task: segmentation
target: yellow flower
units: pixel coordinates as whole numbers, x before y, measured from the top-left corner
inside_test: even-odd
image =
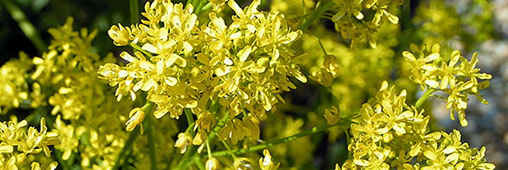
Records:
[[[46,157],[50,157],[50,152],[49,145],[55,145],[60,142],[55,132],[47,132],[47,128],[45,122],[45,118],[41,118],[39,131],[33,127],[25,128],[27,125],[27,121],[25,120],[18,122],[16,117],[12,117],[10,122],[0,122],[0,167],[3,169],[28,169],[27,165],[33,168],[40,168],[39,162],[29,162],[33,160],[28,157],[29,154],[34,155],[38,154],[42,151]],[[55,169],[58,163],[54,162],[51,162],[47,167],[47,169]]]
[[[334,4],[334,8],[338,9],[335,15],[331,19],[335,24],[335,29],[340,32],[344,39],[351,39],[351,46],[354,47],[361,43],[368,42],[372,47],[376,47],[376,43],[375,35],[378,31],[383,20],[385,17],[390,22],[394,24],[398,23],[399,18],[393,14],[396,8],[403,4],[401,0],[333,0]],[[375,12],[375,13],[370,22],[363,22],[365,17],[362,11]]]
[[[213,158],[208,159],[205,164],[206,170],[216,170],[221,168],[219,167],[221,167],[219,162],[216,158],[212,157]]]
[[[10,108],[18,108],[23,101],[29,99],[28,86],[25,80],[25,76],[33,64],[25,53],[19,53],[20,59],[14,59],[5,63],[5,64],[0,67],[0,79],[2,80],[0,83],[0,100],[0,114],[6,113]]]
[[[144,111],[140,108],[133,108],[129,114],[129,118],[130,118],[126,123],[126,130],[128,131],[132,131],[136,126],[141,124],[143,121],[145,117],[145,115]]]
[[[339,111],[337,107],[336,106],[332,106],[332,108],[328,109],[325,110],[325,112],[324,116],[326,119],[328,124],[334,124],[338,122],[340,118]]]
[[[137,97],[137,92],[141,90],[147,93],[146,99],[157,106],[153,114],[156,118],[160,118],[167,114],[172,118],[179,118],[185,108],[190,109],[198,118],[196,127],[207,131],[215,126],[215,112],[211,112],[205,107],[213,103],[219,103],[232,117],[246,112],[251,116],[240,119],[228,119],[221,139],[231,139],[234,143],[247,137],[254,139],[259,138],[259,122],[266,118],[266,112],[272,110],[277,103],[283,101],[280,93],[297,87],[288,78],[293,77],[302,82],[307,82],[306,77],[299,71],[299,66],[294,63],[295,53],[291,48],[292,44],[303,34],[300,30],[291,30],[282,14],[275,12],[266,12],[257,10],[261,0],[256,0],[243,9],[234,1],[229,1],[228,5],[235,13],[232,24],[226,25],[225,20],[215,13],[209,13],[209,23],[199,23],[191,5],[175,4],[165,1],[157,0],[145,5],[144,19],[138,24],[127,27],[120,25],[111,27],[109,33],[115,44],[120,46],[129,45],[139,50],[132,55],[126,52],[121,52],[120,57],[128,62],[125,66],[109,63],[102,65],[98,71],[99,77],[109,81],[110,86],[117,86],[116,94],[118,101],[127,94],[134,101]],[[226,132],[235,134],[227,138]]]
[[[272,157],[270,153],[266,148],[263,152],[264,157],[259,159],[259,164],[262,170],[277,170],[279,167],[280,163],[275,164],[272,160]]]
[[[477,149],[470,149],[468,144],[460,142],[460,133],[455,130],[451,133],[441,132],[431,132],[428,125],[430,117],[423,115],[423,111],[419,111],[413,106],[405,104],[405,90],[397,95],[394,90],[394,86],[389,87],[387,82],[383,82],[379,92],[371,102],[364,104],[360,111],[360,117],[357,124],[351,124],[351,131],[352,137],[348,149],[352,154],[352,158],[350,158],[342,165],[342,169],[420,169],[448,169],[452,168],[476,169],[480,168],[493,169],[494,165],[486,162],[483,158],[484,148],[479,153]],[[421,160],[414,164],[414,159]]]
[[[492,78],[492,76],[486,73],[480,73],[480,68],[475,68],[478,61],[477,57],[477,53],[474,53],[470,62],[465,57],[461,56],[460,51],[456,50],[452,51],[449,57],[442,56],[440,53],[441,48],[439,44],[435,44],[429,49],[428,47],[424,46],[420,49],[413,47],[419,56],[415,58],[414,54],[406,51],[402,53],[406,60],[410,64],[411,70],[411,75],[410,79],[421,85],[422,90],[426,88],[442,91],[448,94],[446,107],[450,110],[450,118],[455,121],[455,112],[457,112],[461,126],[467,126],[467,122],[465,114],[465,110],[467,109],[468,95],[469,94],[475,95],[483,104],[489,104],[486,100],[482,98],[479,89],[485,88],[489,85],[488,81],[478,83],[478,79],[488,80]]]
[[[190,136],[186,133],[180,133],[179,132],[177,141],[176,141],[174,146],[178,148],[180,148],[180,153],[182,154],[186,152],[188,147],[191,145],[192,141],[193,140],[191,136]]]

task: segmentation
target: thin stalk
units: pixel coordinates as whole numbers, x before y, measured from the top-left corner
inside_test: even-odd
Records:
[[[236,156],[231,150],[228,144],[224,141],[222,141],[223,145],[225,146],[227,150],[233,158],[235,161],[237,159]]]
[[[212,4],[209,2],[203,6],[199,11],[196,11],[196,15],[199,15],[203,12],[211,9],[212,8]]]
[[[135,24],[135,23],[139,22],[139,4],[138,6],[139,0],[129,0],[130,19],[131,24]]]
[[[184,109],[184,111],[187,121],[189,127],[193,125],[194,123],[194,119],[192,115],[192,114],[189,109]]]
[[[115,161],[115,163],[112,169],[118,169],[118,168],[121,164],[121,162],[124,158],[126,156],[126,152],[130,149],[134,142],[137,137],[139,136],[141,127],[136,127],[131,133],[128,138],[122,149],[117,157]],[[143,110],[145,114],[150,115],[152,114],[153,107],[154,103],[150,102],[147,102],[141,109]]]
[[[145,126],[147,134],[148,145],[149,151],[149,155],[151,162],[151,169],[154,170],[156,169],[156,153],[155,146],[153,129],[153,125],[152,114],[151,114],[147,114],[145,121],[146,121],[146,126]],[[151,111],[153,107],[151,108],[150,109],[150,113],[152,112]]]
[[[179,163],[176,167],[175,169],[179,170],[182,169],[188,169],[188,165],[189,166],[191,162],[192,164],[193,159],[197,159],[194,156],[197,150],[197,148],[193,145],[189,146],[189,147]]]
[[[215,128],[214,127],[213,132],[208,135],[207,140],[211,141],[212,140],[216,137],[219,132],[224,126],[225,125],[227,120],[229,119],[229,115],[226,114],[219,122]]]
[[[200,157],[201,156],[194,151],[196,151],[196,147],[195,147],[192,145],[191,145],[188,151],[187,151],[182,159],[175,169],[188,169],[189,163],[187,162],[189,162]],[[209,141],[213,140],[217,135],[216,135],[224,126],[229,117],[230,116],[226,114],[219,122],[215,128],[214,128],[212,133],[209,134],[206,140]]]
[[[193,160],[196,165],[197,165],[198,169],[203,170],[205,170],[206,169],[204,164],[203,163],[200,159],[201,158],[197,157]]]
[[[224,151],[216,152],[212,154],[215,157],[220,157],[233,154],[242,154],[259,150],[265,149],[272,146],[283,143],[287,143],[300,138],[321,132],[329,128],[334,126],[347,124],[348,125],[352,122],[348,120],[341,119],[342,121],[338,123],[330,125],[326,124],[320,125],[322,126],[317,126],[311,129],[303,131],[297,134],[291,136],[273,140],[265,143],[253,146],[246,148],[238,149],[230,151]]]
[[[427,89],[424,93],[417,101],[415,105],[416,108],[419,109],[420,109],[425,102],[431,97],[432,93],[436,91],[436,89]]]
[[[0,2],[4,4],[5,7],[10,14],[12,18],[16,21],[21,29],[25,35],[34,45],[38,51],[38,52],[42,54],[42,52],[46,51],[47,47],[47,46],[40,36],[37,30],[30,22],[27,18],[26,16],[20,8],[14,3],[10,0],[0,0]]]
[[[127,140],[119,154],[115,160],[115,163],[112,169],[118,169],[121,164],[121,162],[126,155],[127,151],[130,150],[131,145],[134,143],[135,139],[139,136],[140,128],[141,127],[136,127],[130,134]]]
[[[210,141],[206,140],[206,144],[208,156],[209,159],[213,158],[212,157],[212,152],[210,147],[209,142]]]
[[[349,145],[351,141],[350,140],[349,129],[345,131],[346,139],[347,140],[346,143],[347,144],[346,147],[346,149]],[[348,159],[352,157],[352,152],[348,152]]]
[[[195,6],[196,12],[195,10],[196,15],[199,15],[201,10],[202,10],[203,4],[204,6],[205,1],[208,1],[206,0],[199,0],[199,3],[198,1],[196,8]]]
[[[136,50],[141,52],[150,58],[154,57],[153,56],[151,53],[144,50],[136,44],[132,43],[129,45],[134,48]]]
[[[311,32],[314,36],[318,42],[320,46],[322,51],[323,51],[324,55],[328,55],[326,51],[324,46],[318,36],[313,32]]]
[[[305,20],[300,27],[301,30],[305,31],[316,19],[320,18],[323,13],[327,10],[334,5],[333,1],[328,1],[323,4],[322,3],[324,2],[320,1],[317,3],[319,3],[315,10],[311,12],[308,18],[306,19]]]

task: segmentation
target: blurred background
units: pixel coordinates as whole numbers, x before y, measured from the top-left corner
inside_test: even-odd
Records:
[[[400,25],[400,30],[407,30],[408,26],[418,29],[427,30],[427,32],[412,32],[420,36],[435,33],[441,42],[445,43],[452,47],[464,51],[464,56],[470,57],[472,51],[479,52],[479,66],[484,71],[493,75],[491,86],[483,91],[484,96],[491,104],[483,105],[473,97],[469,100],[470,106],[467,111],[468,127],[461,127],[457,121],[451,121],[444,102],[434,98],[431,109],[439,128],[449,132],[455,129],[459,129],[463,137],[463,141],[467,142],[473,147],[487,146],[486,159],[496,165],[498,169],[508,169],[508,8],[508,0],[447,0],[440,2],[429,0],[405,0],[407,10],[404,16],[399,15],[403,21]],[[115,47],[107,34],[109,27],[114,24],[121,23],[125,25],[129,25],[129,7],[127,1],[122,0],[0,0],[0,65],[13,58],[17,58],[20,51],[24,51],[30,56],[40,56],[41,52],[25,35],[18,24],[7,9],[8,3],[18,7],[35,27],[45,44],[49,44],[51,38],[46,29],[63,24],[68,16],[73,17],[75,29],[83,27],[99,31],[94,43],[95,50],[102,56],[110,52],[117,53],[123,49]],[[333,144],[317,148],[313,156],[317,158],[317,168],[331,167],[337,161],[327,160],[332,158],[329,150],[340,150],[344,141],[339,140]],[[291,94],[292,104],[306,106],[316,95],[316,86],[311,86],[307,88],[300,88]],[[262,2],[264,9],[269,9],[271,0]],[[322,24],[333,29],[328,22],[323,19]],[[392,48],[405,48],[408,44],[394,47]],[[393,57],[400,58],[400,53],[396,52]],[[399,40],[400,43],[414,41],[408,40]],[[456,30],[464,30],[459,34],[453,32]],[[240,1],[240,4],[247,4],[249,1]],[[141,8],[145,1],[140,1]],[[453,21],[459,22],[454,24],[449,23]],[[444,10],[445,14],[438,14]]]

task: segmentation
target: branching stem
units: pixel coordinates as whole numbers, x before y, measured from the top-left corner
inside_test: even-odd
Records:
[[[431,97],[432,93],[436,91],[436,89],[432,89],[431,88],[427,89],[424,93],[417,101],[415,105],[416,108],[419,109],[420,109],[425,102]]]
[[[348,119],[340,119],[342,120],[338,123],[330,125],[326,124],[324,124],[320,125],[308,130],[303,131],[297,134],[291,136],[273,140],[265,143],[253,146],[247,148],[237,149],[230,151],[224,151],[216,152],[212,154],[215,157],[220,157],[233,154],[242,154],[254,151],[265,149],[272,146],[283,143],[287,143],[300,138],[321,132],[329,128],[340,125],[348,125],[352,122]]]
[[[301,30],[305,31],[314,21],[322,16],[328,9],[334,5],[333,1],[328,1],[323,3],[323,1],[319,1],[317,6],[315,10],[311,12],[307,19],[306,18],[300,27]]]

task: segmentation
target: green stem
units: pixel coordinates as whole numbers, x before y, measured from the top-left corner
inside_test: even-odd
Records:
[[[224,151],[216,152],[212,154],[215,157],[220,157],[233,154],[242,154],[254,151],[265,149],[272,146],[283,143],[287,143],[300,138],[321,132],[331,127],[333,127],[339,125],[348,125],[352,122],[348,119],[344,120],[345,119],[341,119],[341,122],[332,125],[324,124],[320,126],[317,126],[311,129],[303,131],[297,134],[288,137],[277,139],[267,142],[266,143],[253,146],[246,148],[238,149],[230,151]]]
[[[308,19],[305,20],[300,27],[301,30],[305,31],[314,21],[322,16],[324,12],[334,5],[333,1],[328,1],[323,4],[322,3],[324,2],[320,1],[317,3],[319,3],[315,10],[311,12]]]
[[[436,91],[436,89],[427,89],[424,93],[417,101],[415,105],[416,108],[419,109],[422,107],[422,106],[432,94],[432,93]]]
[[[150,58],[154,57],[153,56],[151,53],[144,50],[136,44],[132,43],[129,45],[134,48],[136,50],[141,52]]]
[[[231,150],[228,144],[224,141],[222,141],[223,144],[226,148],[229,153],[230,153],[234,160],[238,159],[236,157],[236,156]]]
[[[212,152],[210,147],[209,142],[210,141],[206,140],[206,144],[208,156],[208,159],[211,159],[212,157],[212,153],[211,155]]]
[[[214,127],[213,132],[208,135],[207,140],[210,141],[214,139],[222,128],[223,128],[229,118],[229,115],[226,114],[219,122],[215,128]]]
[[[139,134],[140,130],[140,127],[136,127],[130,134],[127,140],[122,149],[117,157],[115,161],[115,163],[112,169],[118,169],[121,164],[122,164],[121,162],[126,155],[128,149],[129,150],[131,146],[132,145]]]
[[[153,129],[153,125],[152,114],[144,114],[147,115],[145,121],[146,119],[146,126],[145,126],[147,134],[148,145],[149,151],[149,155],[151,162],[151,169],[154,170],[156,169],[156,153],[155,146]],[[150,112],[148,113],[151,113],[152,108],[150,108]],[[153,106],[153,105],[154,104],[150,105]]]
[[[184,109],[184,111],[188,124],[189,127],[191,128],[193,128],[189,126],[192,126],[194,123],[194,119],[190,110],[188,109]]]
[[[194,161],[194,162],[200,170],[205,170],[206,169],[205,166],[202,161],[201,161],[199,157],[195,157],[193,161]]]
[[[130,20],[131,24],[135,24],[135,23],[139,22],[139,4],[138,6],[139,0],[129,0],[129,6],[130,16]]]
[[[118,168],[121,164],[121,162],[124,158],[126,156],[126,152],[130,149],[140,132],[140,127],[136,127],[131,133],[128,138],[122,149],[117,157],[115,161],[115,163],[112,169],[118,169]],[[154,103],[148,101],[141,109],[144,111],[145,115],[151,115],[153,109]]]
[[[7,10],[10,14],[12,18],[16,21],[21,29],[25,35],[34,45],[39,52],[40,53],[46,51],[47,47],[47,46],[44,42],[35,28],[29,21],[26,16],[20,8],[10,0],[0,0],[4,5]]]
[[[206,0],[199,0],[199,3],[198,1],[196,8],[195,6],[196,12],[195,10],[196,15],[199,15],[201,11],[205,1],[208,1]]]
[[[196,153],[195,154],[196,148],[192,144],[189,149],[185,154],[184,156],[175,169],[188,169],[188,166],[191,165],[187,162],[189,162],[200,157],[200,155]],[[226,114],[219,122],[215,128],[214,128],[212,133],[209,134],[206,140],[209,141],[213,140],[221,129],[223,128],[229,118],[229,115]]]
[[[189,146],[189,147],[179,163],[174,169],[178,170],[183,169],[188,169],[188,167],[195,157],[194,156],[197,149],[194,145]]]
[[[196,15],[199,15],[204,11],[210,10],[212,7],[212,5],[209,1],[207,4],[203,6],[200,10],[196,12]]]
[[[347,140],[346,143],[346,148],[348,148],[351,141],[350,140],[349,129],[345,131],[346,139]],[[348,152],[348,159],[352,157],[352,152]]]

